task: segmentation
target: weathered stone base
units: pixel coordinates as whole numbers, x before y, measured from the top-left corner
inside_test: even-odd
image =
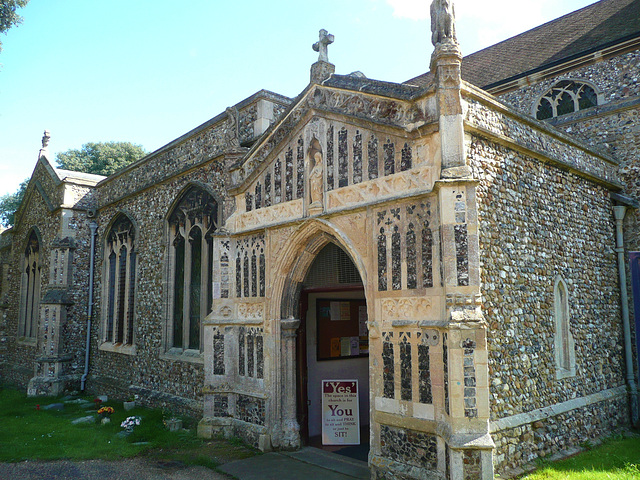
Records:
[[[20,389],[26,389],[30,380],[33,376],[33,368],[28,368],[16,365],[13,365],[8,362],[0,362],[0,378],[3,384],[15,386]]]
[[[264,451],[271,448],[271,444],[266,427],[247,423],[233,418],[207,417],[203,417],[198,424],[197,431],[198,438],[212,438],[217,436],[221,436],[227,438],[239,438],[243,440],[247,443]]]
[[[57,396],[62,394],[67,388],[68,379],[65,377],[33,377],[29,382],[27,389],[27,394],[29,397],[38,396]]]
[[[619,396],[571,410],[558,415],[549,417],[496,432],[492,434],[496,447],[494,452],[495,472],[505,476],[520,473],[523,466],[537,458],[542,458],[565,451],[584,442],[603,438],[629,425],[629,402],[628,395]]]
[[[443,473],[398,462],[382,457],[374,455],[370,455],[369,463],[372,480],[442,480],[446,478]]]

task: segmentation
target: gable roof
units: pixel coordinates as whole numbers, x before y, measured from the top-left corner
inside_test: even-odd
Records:
[[[640,0],[602,0],[484,49],[464,57],[462,64],[462,79],[486,90],[498,85],[554,66],[589,54],[640,36]],[[404,83],[423,86],[430,81],[431,73],[426,73]]]

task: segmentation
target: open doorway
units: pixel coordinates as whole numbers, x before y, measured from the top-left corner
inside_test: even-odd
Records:
[[[363,283],[357,269],[348,254],[335,244],[329,243],[318,253],[303,282],[300,298],[300,314],[301,324],[298,332],[297,351],[297,410],[303,444],[355,458],[366,462],[368,458],[370,413],[369,396],[369,371],[367,319],[367,308]],[[322,382],[329,380],[358,380],[358,413],[359,444],[343,444],[329,439],[326,431],[323,439]]]

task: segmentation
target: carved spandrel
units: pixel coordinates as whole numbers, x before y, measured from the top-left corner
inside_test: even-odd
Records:
[[[337,217],[336,217],[331,221],[351,240],[360,256],[364,259],[368,254],[368,245],[367,240],[369,237],[369,227],[367,223],[367,219],[366,214],[359,212]]]
[[[299,199],[288,202],[282,203],[268,207],[240,214],[235,217],[236,225],[236,229],[240,231],[258,226],[262,226],[288,220],[293,220],[302,218],[303,214],[303,199]]]
[[[338,189],[327,193],[328,197],[328,208],[330,209],[365,203],[373,202],[382,199],[399,195],[404,195],[409,192],[427,192],[432,190],[433,186],[432,175],[434,167],[428,166],[423,167],[380,178]]]

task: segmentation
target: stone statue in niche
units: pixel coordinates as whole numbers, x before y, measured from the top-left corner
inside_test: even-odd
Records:
[[[430,6],[432,38],[432,44],[435,46],[442,43],[457,44],[455,29],[455,12],[452,0],[433,0]]]
[[[308,154],[309,170],[309,198],[310,202],[309,207],[310,213],[315,213],[318,211],[322,211],[323,205],[323,167],[322,150],[319,141],[314,137],[311,143]]]

